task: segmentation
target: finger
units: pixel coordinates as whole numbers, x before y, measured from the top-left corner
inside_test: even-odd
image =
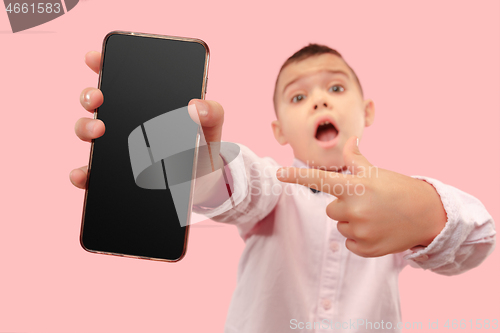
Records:
[[[337,224],[337,229],[341,235],[342,234],[346,239],[356,240],[356,239],[353,234],[352,227],[352,223],[345,221],[338,221]]]
[[[359,245],[355,240],[351,239],[346,239],[345,245],[347,249],[355,254],[360,255],[359,250]]]
[[[220,104],[214,101],[207,101],[199,99],[191,99],[188,104],[188,109],[189,115],[193,121],[200,125],[202,130],[202,137],[200,141],[203,145],[209,143],[209,146],[215,149],[218,155],[222,133],[222,125],[224,122],[224,110]]]
[[[75,125],[75,132],[78,137],[82,140],[87,142],[91,142],[91,140],[100,137],[104,134],[105,130],[105,125],[100,119],[80,118]]]
[[[224,111],[221,105],[214,101],[209,101],[198,99],[192,99],[188,104],[188,111],[191,119],[201,126],[202,134],[200,139],[199,162],[202,165],[210,166],[210,170],[214,170],[219,168],[223,165],[222,160],[219,155],[223,121],[224,121]]]
[[[350,251],[357,255],[365,258],[369,258],[378,257],[388,254],[383,248],[383,247],[367,243],[359,240],[347,239],[345,243],[346,248]]]
[[[316,189],[326,193],[330,193],[338,198],[345,196],[350,191],[349,187],[352,186],[352,175],[312,168],[303,168],[285,167],[277,170],[276,175],[279,181],[304,185],[307,187]]]
[[[380,253],[378,247],[371,237],[370,231],[362,226],[353,222],[349,222],[339,221],[337,224],[337,228],[339,232],[346,238],[346,245],[347,249],[354,253],[363,257],[372,257],[377,256],[377,253]]]
[[[94,110],[102,105],[103,101],[103,96],[102,91],[96,88],[88,87],[83,90],[80,95],[80,102],[83,107],[87,110],[91,112],[94,112]]]
[[[327,206],[326,210],[327,216],[336,221],[339,221],[348,222],[351,218],[348,212],[347,205],[345,201],[344,200],[336,199]]]
[[[99,74],[101,58],[101,53],[96,51],[91,51],[86,53],[85,58],[85,62],[89,68],[93,70],[95,73]]]
[[[188,111],[193,121],[201,125],[205,138],[207,142],[220,142],[221,140],[222,127],[224,119],[224,111],[221,105],[215,101],[196,99],[192,99],[188,104]]]
[[[343,157],[345,165],[350,172],[354,175],[362,176],[367,174],[366,173],[373,165],[364,157],[360,151],[358,146],[359,140],[357,136],[351,136],[347,141],[344,147],[343,152]]]
[[[73,185],[79,188],[84,189],[86,188],[86,184],[88,171],[88,166],[86,165],[79,168],[75,169],[70,172],[69,178]]]

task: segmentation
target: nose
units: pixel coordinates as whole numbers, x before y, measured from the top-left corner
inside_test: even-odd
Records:
[[[331,109],[331,105],[330,101],[328,101],[327,97],[323,96],[324,95],[319,95],[318,97],[317,95],[314,101],[313,108],[312,112],[316,112],[321,110],[322,109],[328,110]]]
[[[327,96],[324,91],[320,90],[316,90],[311,96],[312,100],[314,101],[313,106],[313,112],[318,111],[323,108],[327,109],[331,109],[331,104]]]
[[[311,112],[315,113],[324,109],[324,111],[329,110],[331,110],[333,106],[331,102],[333,102],[329,99],[329,95],[323,90],[319,88],[312,92],[310,97],[312,102],[313,102]]]
[[[327,105],[326,101],[320,101],[322,102],[318,102],[314,104],[314,110],[318,110],[316,109],[320,108],[321,105],[325,107],[326,108],[328,108],[328,103]]]

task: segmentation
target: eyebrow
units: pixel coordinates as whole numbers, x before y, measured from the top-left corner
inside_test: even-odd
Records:
[[[340,74],[346,76],[349,80],[349,76],[345,71],[341,70],[326,70],[324,71],[329,73],[336,74]],[[299,76],[287,84],[284,88],[282,93],[284,93],[286,91],[287,87],[294,83],[295,82],[302,77]]]

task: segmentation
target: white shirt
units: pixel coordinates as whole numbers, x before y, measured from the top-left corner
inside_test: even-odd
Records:
[[[236,159],[227,165],[225,170],[232,188],[232,196],[235,208],[229,199],[216,208],[193,206],[193,212],[204,215],[216,221],[235,225],[245,242],[245,247],[239,262],[237,285],[233,294],[226,321],[225,333],[331,332],[335,331],[350,332],[401,332],[397,325],[401,318],[398,284],[398,273],[408,264],[444,275],[457,275],[478,265],[494,250],[496,233],[493,219],[478,199],[453,187],[424,176],[411,176],[428,182],[434,186],[441,198],[448,220],[443,230],[427,247],[374,258],[363,258],[349,251],[345,246],[346,238],[339,233],[336,227],[337,222],[326,215],[326,207],[336,197],[324,192],[314,193],[305,186],[280,182],[275,175],[280,165],[270,157],[261,158],[244,145],[238,144],[241,149]],[[307,167],[303,162],[295,158],[293,163],[294,167]],[[226,162],[230,153],[222,149],[220,153]]]

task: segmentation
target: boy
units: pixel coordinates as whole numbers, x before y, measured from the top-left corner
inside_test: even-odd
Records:
[[[221,187],[197,185],[193,210],[218,222],[235,224],[246,245],[238,266],[238,283],[232,299],[224,332],[330,332],[334,329],[350,332],[382,331],[401,332],[397,325],[401,320],[397,282],[399,272],[407,263],[445,275],[459,274],[480,264],[493,250],[495,243],[495,229],[493,220],[484,207],[477,199],[457,189],[430,178],[419,176],[409,177],[382,169],[370,169],[371,165],[360,153],[357,145],[365,127],[373,123],[375,106],[371,100],[364,100],[359,80],[338,52],[322,45],[310,44],[297,52],[282,66],[276,82],[274,101],[277,120],[271,123],[276,140],[282,145],[291,144],[295,156],[292,168],[276,173],[281,166],[270,157],[260,158],[245,146],[240,145],[240,155],[226,167],[232,190],[232,200],[220,201]],[[197,111],[207,142],[220,142],[224,111],[217,102],[194,100],[190,103],[190,113]],[[76,135],[87,141],[102,135],[104,127],[99,121],[81,118],[76,125]],[[82,105],[91,111],[102,103],[102,94],[94,88],[82,91]],[[84,187],[86,166],[69,175],[71,180],[78,187]],[[87,63],[98,73],[98,54],[87,55]],[[214,161],[223,166],[226,153],[222,149]],[[97,124],[94,132],[84,129],[87,124]]]

